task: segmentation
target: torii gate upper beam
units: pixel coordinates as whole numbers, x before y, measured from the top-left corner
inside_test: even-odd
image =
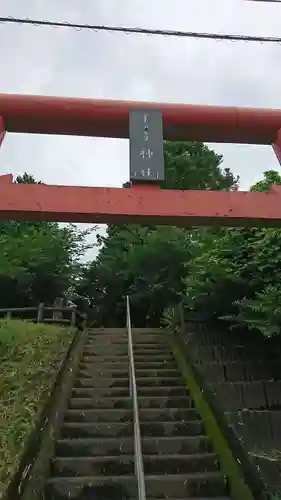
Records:
[[[125,138],[129,138],[129,111],[135,109],[157,109],[161,111],[163,116],[163,127],[164,139],[171,140],[189,140],[194,141],[263,144],[273,144],[276,140],[278,132],[281,127],[281,110],[209,106],[136,102],[109,100],[98,100],[22,95],[14,95],[0,94],[0,115],[4,122],[6,131],[10,132],[29,133]]]
[[[131,189],[78,187],[34,185],[13,185],[11,176],[5,176],[0,179],[0,218],[86,222],[137,222],[149,224],[170,224],[182,226],[195,225],[234,225],[245,226],[250,225],[281,226],[281,194],[279,188],[274,188],[271,193],[261,193],[190,191],[176,191],[160,190],[155,186],[135,186]],[[275,110],[171,104],[128,102],[105,100],[73,99],[53,97],[10,95],[0,94],[0,146],[6,132],[91,136],[125,138],[129,138],[129,111],[137,109],[156,109],[162,111],[164,140],[187,140],[211,142],[224,142],[272,145],[281,164],[281,110]]]

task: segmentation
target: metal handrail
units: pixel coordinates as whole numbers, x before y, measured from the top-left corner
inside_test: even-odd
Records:
[[[138,496],[138,500],[146,500],[146,496],[144,474],[143,460],[141,444],[141,439],[139,417],[139,412],[137,394],[136,380],[135,371],[133,349],[132,336],[129,295],[126,298],[127,320],[128,342],[129,369],[130,375],[130,394],[132,398],[133,402],[134,431],[134,451],[135,469],[135,473],[137,478]]]

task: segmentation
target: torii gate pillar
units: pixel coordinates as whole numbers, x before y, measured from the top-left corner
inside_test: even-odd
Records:
[[[281,165],[281,129],[279,129],[276,139],[272,146],[278,160],[280,165]]]
[[[0,115],[0,148],[1,146],[1,145],[4,139],[5,133],[5,126],[3,118]]]

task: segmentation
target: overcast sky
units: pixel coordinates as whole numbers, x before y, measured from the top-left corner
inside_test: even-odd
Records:
[[[166,38],[138,35],[130,35],[0,24],[0,92],[119,99],[280,108],[281,104],[281,45]],[[267,4],[237,0],[0,0],[0,16],[9,16],[100,24],[108,24],[192,31],[213,31],[227,33],[280,36],[281,5],[274,3]],[[128,140],[20,135],[9,135],[5,140],[1,151],[0,172],[17,174],[26,170],[45,183],[109,186],[118,186],[128,179]],[[261,177],[263,170],[279,167],[270,146],[212,145],[216,151],[224,154],[225,165],[241,176],[241,188],[246,189]]]

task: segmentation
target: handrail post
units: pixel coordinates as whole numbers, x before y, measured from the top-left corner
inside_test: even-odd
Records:
[[[146,500],[146,495],[144,475],[143,459],[141,445],[141,439],[139,417],[139,412],[137,395],[136,380],[134,362],[133,348],[132,337],[131,325],[130,308],[129,295],[126,298],[126,319],[128,335],[128,349],[129,363],[130,385],[130,393],[132,397],[133,403],[134,429],[134,438],[135,472],[137,479],[138,496],[138,500]]]
[[[71,327],[75,327],[76,325],[76,319],[77,311],[75,307],[71,312]]]
[[[54,302],[54,308],[63,308],[64,304],[64,299],[61,297],[57,297]],[[58,321],[62,319],[63,319],[63,313],[62,311],[58,311],[54,310],[53,313],[53,320]]]
[[[38,307],[37,318],[37,323],[42,323],[44,319],[44,303],[40,303]]]

